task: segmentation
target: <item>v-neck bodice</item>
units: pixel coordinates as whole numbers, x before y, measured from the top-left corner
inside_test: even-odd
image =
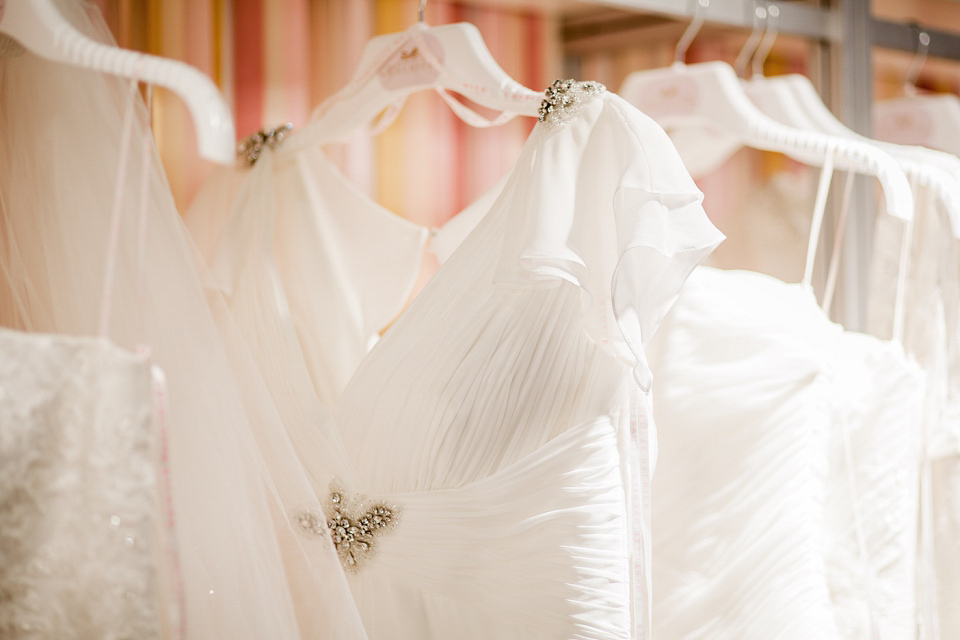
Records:
[[[452,249],[473,226],[458,234],[463,219],[479,219],[502,187],[502,180],[451,220],[451,229],[431,230],[403,218],[382,207],[350,182],[319,147],[300,142],[290,152],[278,154],[265,150],[253,167],[219,168],[205,184],[183,218],[228,299],[250,264],[267,262],[284,293],[283,305],[294,323],[305,362],[318,396],[326,407],[333,408],[354,371],[379,336],[379,332],[400,314],[415,287],[431,234],[442,239],[439,246]]]

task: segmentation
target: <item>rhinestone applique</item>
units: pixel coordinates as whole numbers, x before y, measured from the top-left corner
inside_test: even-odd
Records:
[[[271,129],[263,129],[242,140],[238,145],[237,150],[237,155],[246,160],[249,165],[253,166],[261,154],[264,147],[268,147],[274,150],[278,147],[283,140],[287,132],[291,130],[293,126],[292,123],[287,123],[281,126]]]
[[[398,507],[381,502],[367,503],[363,497],[358,497],[352,500],[348,499],[342,489],[336,485],[332,485],[328,506],[328,527],[342,564],[348,572],[358,572],[363,563],[375,554],[375,538],[391,531],[397,524],[400,514]]]
[[[550,126],[564,124],[580,111],[586,98],[605,92],[607,87],[600,83],[591,81],[579,82],[572,79],[566,80],[557,80],[546,90],[538,112],[538,120],[545,125]]]
[[[328,530],[341,562],[347,572],[356,573],[361,569],[364,562],[374,556],[376,549],[375,538],[391,531],[397,525],[400,515],[400,509],[396,506],[381,501],[369,502],[361,495],[350,499],[339,485],[335,483],[330,486],[330,495],[324,510],[326,517],[319,510],[301,510],[294,515],[294,520],[304,534],[313,537],[322,537]]]

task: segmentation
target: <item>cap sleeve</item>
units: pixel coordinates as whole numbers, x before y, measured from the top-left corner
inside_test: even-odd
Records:
[[[614,205],[619,246],[618,260],[613,272],[611,286],[612,311],[624,341],[637,361],[635,375],[638,385],[648,390],[652,379],[642,351],[676,300],[691,271],[725,238],[708,219],[701,205],[702,193],[663,194],[632,187],[623,187],[617,191]]]
[[[702,207],[702,196],[667,136],[657,124],[614,94],[602,94],[562,127],[535,129],[540,138],[525,157],[520,176],[513,181],[514,206],[522,210],[506,227],[496,280],[502,286],[556,286],[564,280],[582,288],[585,326],[596,340],[633,365],[637,384],[646,391],[652,382],[643,349],[678,296],[689,274],[724,238],[707,217]]]

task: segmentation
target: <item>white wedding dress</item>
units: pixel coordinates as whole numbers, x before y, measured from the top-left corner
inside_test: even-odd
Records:
[[[841,336],[834,390],[834,406],[825,507],[826,572],[837,625],[843,639],[864,640],[875,638],[911,640],[916,637],[917,617],[916,579],[920,468],[922,436],[918,421],[924,410],[927,376],[916,362],[905,354],[901,342],[880,340],[872,336],[847,331]]]
[[[262,377],[226,308],[210,292],[212,279],[181,221],[164,178],[140,95],[126,80],[62,65],[25,53],[0,60],[0,138],[5,148],[0,167],[0,325],[29,332],[81,337],[107,334],[117,347],[132,352],[144,344],[165,375],[169,399],[165,419],[169,456],[170,509],[174,518],[184,608],[179,630],[184,638],[241,640],[326,638],[361,639],[365,636],[334,546],[329,539],[316,540],[299,534],[287,514],[318,500],[284,430]],[[99,41],[110,42],[109,34],[93,4],[72,0],[55,0],[55,8],[76,28]],[[124,359],[112,355],[89,381],[91,394]],[[67,358],[66,346],[40,349],[37,358]],[[114,272],[110,304],[103,304],[106,272]],[[110,311],[109,333],[101,330],[104,308]],[[93,395],[76,407],[95,406],[99,399]],[[116,569],[110,556],[103,558],[104,571]],[[88,558],[84,566],[97,567],[97,558]],[[119,575],[95,580],[127,580]],[[131,213],[120,222],[115,213]]]
[[[300,144],[296,150],[265,151],[252,168],[246,165],[236,168],[218,168],[203,186],[183,218],[223,292],[232,297],[248,257],[243,250],[270,237],[274,245],[270,247],[276,277],[286,293],[287,304],[317,396],[326,407],[334,406],[348,379],[379,334],[400,312],[416,282],[429,230],[394,215],[371,202],[347,181],[319,147]],[[284,144],[297,142],[297,131]]]
[[[921,562],[918,586],[921,634],[925,638],[951,638],[960,636],[960,566],[960,412],[960,326],[957,321],[960,308],[960,281],[960,248],[952,235],[949,220],[932,193],[920,187],[915,197],[916,221],[910,232],[911,252],[904,324],[904,344],[908,352],[924,367],[929,379],[923,412],[915,416],[914,424],[924,440],[922,493]],[[890,274],[895,272],[905,231],[903,227],[881,217],[875,234],[873,263],[871,268],[869,321],[871,333],[882,336],[890,335],[892,321],[890,301],[894,295]]]
[[[265,146],[252,167],[244,159],[235,167],[220,167],[208,178],[184,215],[185,222],[215,276],[220,290],[230,299],[249,261],[244,249],[269,238],[272,246],[257,248],[271,264],[278,284],[284,291],[288,313],[295,326],[302,355],[321,404],[332,409],[350,377],[383,330],[398,316],[412,295],[427,248],[444,262],[485,214],[502,188],[503,179],[440,229],[431,230],[391,213],[359,191],[324,153],[322,146],[328,142],[322,130],[306,129],[285,135],[274,151]]]
[[[84,640],[90,638],[142,638],[177,637],[178,616],[168,618],[181,604],[175,593],[175,565],[164,551],[171,541],[162,539],[169,521],[158,494],[163,468],[160,464],[162,445],[154,410],[156,384],[148,360],[103,340],[32,334],[0,329],[0,590],[0,636],[9,640],[50,638]]]
[[[915,625],[915,585],[920,435],[915,423],[925,400],[925,375],[898,344],[843,330],[824,316],[809,285],[826,198],[818,198],[802,284],[790,284],[760,273],[700,268],[692,275],[649,350],[651,366],[657,377],[653,401],[660,437],[660,456],[653,486],[654,632],[666,638],[912,638]]]
[[[841,639],[834,619],[825,571],[824,506],[832,414],[833,369],[842,331],[823,317],[810,289],[751,272],[721,271],[704,267],[695,271],[648,352],[657,383],[654,387],[654,413],[659,435],[659,460],[653,482],[654,635],[665,638],[754,638]]]
[[[285,214],[273,194],[250,187],[237,206],[260,206],[252,241],[223,246],[210,255],[234,255],[228,278],[219,277],[221,294],[252,350],[317,492],[326,491],[325,502],[289,513],[305,537],[323,538],[328,523],[370,638],[646,638],[648,592],[643,477],[649,470],[647,439],[654,436],[644,393],[651,383],[642,348],[695,265],[722,239],[701,210],[700,195],[662,130],[625,102],[590,83],[557,83],[546,95],[556,103],[569,95],[573,107],[557,108],[534,130],[490,210],[407,309],[349,375],[329,414],[311,388],[301,335],[310,327],[294,325],[294,291],[324,300],[327,288],[291,288],[283,277],[275,227]],[[336,202],[344,197],[324,194],[312,202]],[[318,283],[338,274],[318,273]],[[195,204],[190,216],[203,216]]]

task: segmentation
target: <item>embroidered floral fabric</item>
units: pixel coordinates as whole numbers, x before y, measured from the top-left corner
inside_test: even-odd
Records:
[[[9,640],[49,638],[65,640],[158,638],[161,631],[158,536],[157,493],[150,367],[145,361],[104,341],[30,335],[0,329],[0,583],[0,637]]]

